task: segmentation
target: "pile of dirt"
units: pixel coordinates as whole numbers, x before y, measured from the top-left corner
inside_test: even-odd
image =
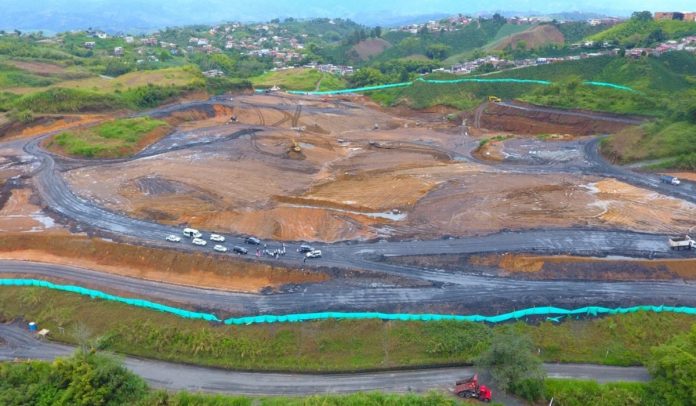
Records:
[[[480,118],[480,127],[495,130],[530,135],[559,133],[580,136],[600,134],[615,133],[629,126],[631,124],[608,120],[604,120],[594,117],[582,116],[583,112],[576,112],[581,115],[562,114],[543,109],[536,109],[536,106],[520,104],[522,108],[514,108],[495,103],[489,103]]]
[[[24,123],[7,120],[4,124],[0,122],[0,137],[4,140],[20,138],[26,138],[51,132],[68,130],[78,127],[87,126],[101,122],[109,118],[110,116],[93,114],[79,114],[75,115],[43,115],[34,117],[29,123]]]
[[[358,55],[361,60],[366,60],[372,57],[380,54],[386,50],[392,47],[391,43],[383,39],[379,38],[372,38],[360,42],[352,47],[351,51]]]
[[[503,38],[495,44],[494,49],[498,50],[502,50],[509,46],[515,49],[521,41],[525,44],[527,49],[536,49],[549,44],[563,44],[565,41],[564,35],[553,25],[549,24],[545,24],[532,27],[520,33],[508,36]]]
[[[232,258],[228,256],[184,253],[169,249],[151,248],[77,236],[64,236],[58,237],[41,234],[3,234],[0,238],[0,259],[22,260],[51,263],[74,266],[131,277],[177,284],[234,291],[257,292],[269,287],[278,288],[287,284],[316,283],[326,281],[330,278],[328,274],[316,271],[310,272]]]

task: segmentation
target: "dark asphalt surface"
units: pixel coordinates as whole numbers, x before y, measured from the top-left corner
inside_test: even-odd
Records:
[[[129,357],[123,359],[126,367],[147,380],[153,387],[165,389],[257,395],[301,395],[366,391],[407,392],[423,392],[434,389],[449,390],[455,381],[473,375],[474,369],[470,367],[460,367],[347,374],[303,374],[242,372],[177,364]],[[36,339],[21,326],[0,324],[0,337],[4,342],[0,347],[0,361],[23,359],[53,360],[57,357],[68,356],[74,351],[73,347]],[[646,381],[650,378],[644,367],[613,367],[578,364],[544,364],[549,377],[562,378],[595,379],[599,382],[630,381]]]

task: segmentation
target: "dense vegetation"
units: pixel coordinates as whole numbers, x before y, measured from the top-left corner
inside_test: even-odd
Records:
[[[269,88],[273,86],[278,86],[283,89],[312,91],[319,90],[335,90],[345,88],[346,84],[345,80],[335,75],[320,72],[314,69],[303,69],[301,70],[282,70],[269,72],[251,79],[254,86],[261,88]]]
[[[559,325],[544,323],[538,327],[517,323],[494,328],[472,323],[438,323],[326,322],[281,326],[212,327],[203,322],[186,321],[149,311],[77,297],[66,293],[39,291],[33,287],[10,292],[7,288],[0,291],[0,317],[5,318],[19,309],[28,317],[57,332],[54,322],[64,327],[81,348],[72,358],[49,363],[35,362],[0,365],[0,403],[10,405],[36,404],[173,405],[185,404],[286,405],[353,405],[362,404],[387,405],[396,404],[429,405],[456,404],[453,398],[438,394],[401,396],[376,393],[345,396],[314,396],[306,398],[253,398],[149,391],[141,379],[130,374],[111,358],[94,354],[95,350],[105,348],[142,355],[207,364],[239,367],[240,363],[222,364],[218,360],[231,356],[224,348],[237,348],[235,358],[251,360],[255,370],[271,364],[274,369],[290,369],[289,364],[269,363],[272,357],[294,360],[293,369],[307,367],[309,356],[317,358],[314,363],[350,363],[354,366],[370,358],[365,349],[381,354],[378,367],[405,365],[411,360],[422,366],[424,353],[450,360],[471,360],[474,354],[481,371],[492,374],[482,379],[507,388],[525,399],[548,403],[553,396],[556,405],[678,405],[695,403],[696,363],[696,328],[691,317],[665,314],[632,314],[587,321],[568,321]],[[614,383],[601,385],[591,382],[542,379],[539,368],[540,358],[560,361],[609,362],[637,360],[637,356],[647,363],[654,380],[649,383]],[[177,348],[192,354],[192,358],[161,356]],[[581,352],[596,353],[592,358],[577,358]],[[149,322],[133,323],[145,316]],[[384,361],[394,356],[398,364]],[[608,336],[612,342],[608,347],[604,341]],[[264,347],[271,347],[266,356]]]
[[[635,12],[631,19],[606,30],[589,37],[590,40],[600,42],[607,41],[612,42],[624,47],[631,48],[638,46],[651,46],[662,41],[696,34],[696,22],[681,21],[675,20],[654,20],[652,14],[647,12]]]
[[[0,363],[0,405],[33,405],[46,404],[91,406],[96,405],[121,405],[132,404],[147,396],[147,385],[142,379],[129,372],[115,360],[111,358],[86,352],[78,351],[72,358],[59,359],[50,364],[45,362],[31,362],[14,364],[8,363]]]
[[[560,324],[545,322],[535,326],[522,323],[495,327],[472,323],[436,322],[328,321],[285,325],[220,326],[198,321],[184,320],[168,315],[108,302],[92,300],[67,293],[54,292],[32,288],[12,289],[2,288],[0,292],[0,321],[22,317],[36,321],[51,330],[57,340],[78,343],[75,332],[79,325],[86,326],[96,347],[139,356],[182,362],[241,369],[311,371],[338,371],[435,364],[470,363],[487,348],[495,331],[510,329],[521,335],[529,335],[543,360],[550,362],[584,362],[614,365],[639,365],[649,361],[651,347],[689,329],[694,318],[679,315],[643,313],[589,320],[569,320]]]
[[[150,143],[154,137],[164,135],[167,126],[166,122],[145,117],[122,119],[106,122],[96,127],[61,133],[52,138],[47,144],[48,148],[57,149],[70,155],[90,158],[94,157],[107,158],[115,158],[133,154],[142,148],[145,142]]]
[[[163,391],[151,391],[143,379],[126,370],[115,358],[91,352],[77,351],[72,357],[58,359],[52,363],[35,361],[23,363],[0,363],[0,403],[7,406],[40,405],[110,406],[131,405],[147,406],[184,405],[225,405],[246,406],[257,405],[261,406],[300,405],[304,406],[321,405],[383,405],[406,404],[414,406],[439,405],[457,405],[455,400],[442,394],[433,393],[426,395],[399,395],[376,393],[361,393],[350,395],[311,396],[304,398],[279,397],[273,398],[254,398],[239,396],[192,394],[186,392],[170,393]]]

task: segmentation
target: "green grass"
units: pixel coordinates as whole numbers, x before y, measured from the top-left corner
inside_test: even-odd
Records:
[[[664,33],[667,38],[673,39],[696,34],[696,22],[669,20],[651,21],[640,21],[631,19],[623,23],[614,26],[606,30],[591,36],[587,39],[598,42],[607,41],[617,41],[622,45],[628,46],[645,45],[651,45],[647,42],[651,33],[660,30]]]
[[[631,128],[623,131],[607,139],[603,140],[602,149],[604,153],[620,163],[629,163],[639,161],[669,158],[656,165],[655,169],[677,168],[691,170],[696,170],[696,124],[684,121],[665,120],[644,125],[640,128]]]
[[[58,80],[54,78],[50,78],[29,73],[8,64],[4,64],[0,63],[0,90],[15,87],[39,87],[48,86],[57,82]]]
[[[0,320],[21,317],[39,322],[40,327],[50,329],[54,339],[75,344],[75,326],[84,325],[101,348],[132,355],[171,361],[239,369],[301,371],[344,371],[429,365],[469,363],[488,346],[493,328],[483,324],[450,322],[384,322],[375,320],[357,321],[325,321],[291,324],[239,326],[227,326],[180,319],[170,315],[110,302],[89,299],[72,294],[32,288],[0,288]],[[694,318],[683,315],[638,313],[590,320],[569,320],[560,324],[545,322],[536,326],[520,323],[494,327],[518,329],[521,334],[530,334],[544,360],[550,362],[582,362],[612,365],[640,365],[648,359],[650,347],[660,344],[677,334],[687,331],[694,322]]]
[[[546,379],[545,384],[545,391],[544,396],[548,403],[553,397],[555,406],[581,406],[592,405],[615,406],[638,406],[659,405],[657,397],[652,393],[649,383],[635,383],[621,382],[601,384],[593,381],[554,379]]]
[[[48,143],[48,147],[58,147],[69,155],[92,158],[93,157],[111,158],[124,156],[137,151],[143,138],[155,130],[167,126],[166,122],[145,117],[122,119],[107,122],[96,127],[72,132],[66,132],[58,134]]]
[[[319,90],[336,90],[345,88],[346,84],[345,80],[337,76],[320,72],[314,69],[291,69],[287,70],[271,71],[250,79],[254,87],[269,88],[275,85],[287,90],[294,90],[313,91],[317,89],[317,84],[320,84]]]
[[[425,394],[387,394],[378,392],[360,393],[345,395],[318,395],[303,397],[274,397],[254,398],[242,396],[215,395],[181,392],[174,394],[168,394],[162,391],[153,394],[141,402],[142,406],[170,404],[169,405],[226,406],[250,406],[254,405],[263,406],[360,406],[364,405],[379,406],[393,406],[397,405],[418,406],[452,406],[466,404],[452,396],[436,392]]]

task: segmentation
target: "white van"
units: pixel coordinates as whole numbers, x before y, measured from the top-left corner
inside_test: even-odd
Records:
[[[183,234],[185,237],[192,238],[199,238],[203,235],[198,230],[191,228],[186,228],[183,230]]]

